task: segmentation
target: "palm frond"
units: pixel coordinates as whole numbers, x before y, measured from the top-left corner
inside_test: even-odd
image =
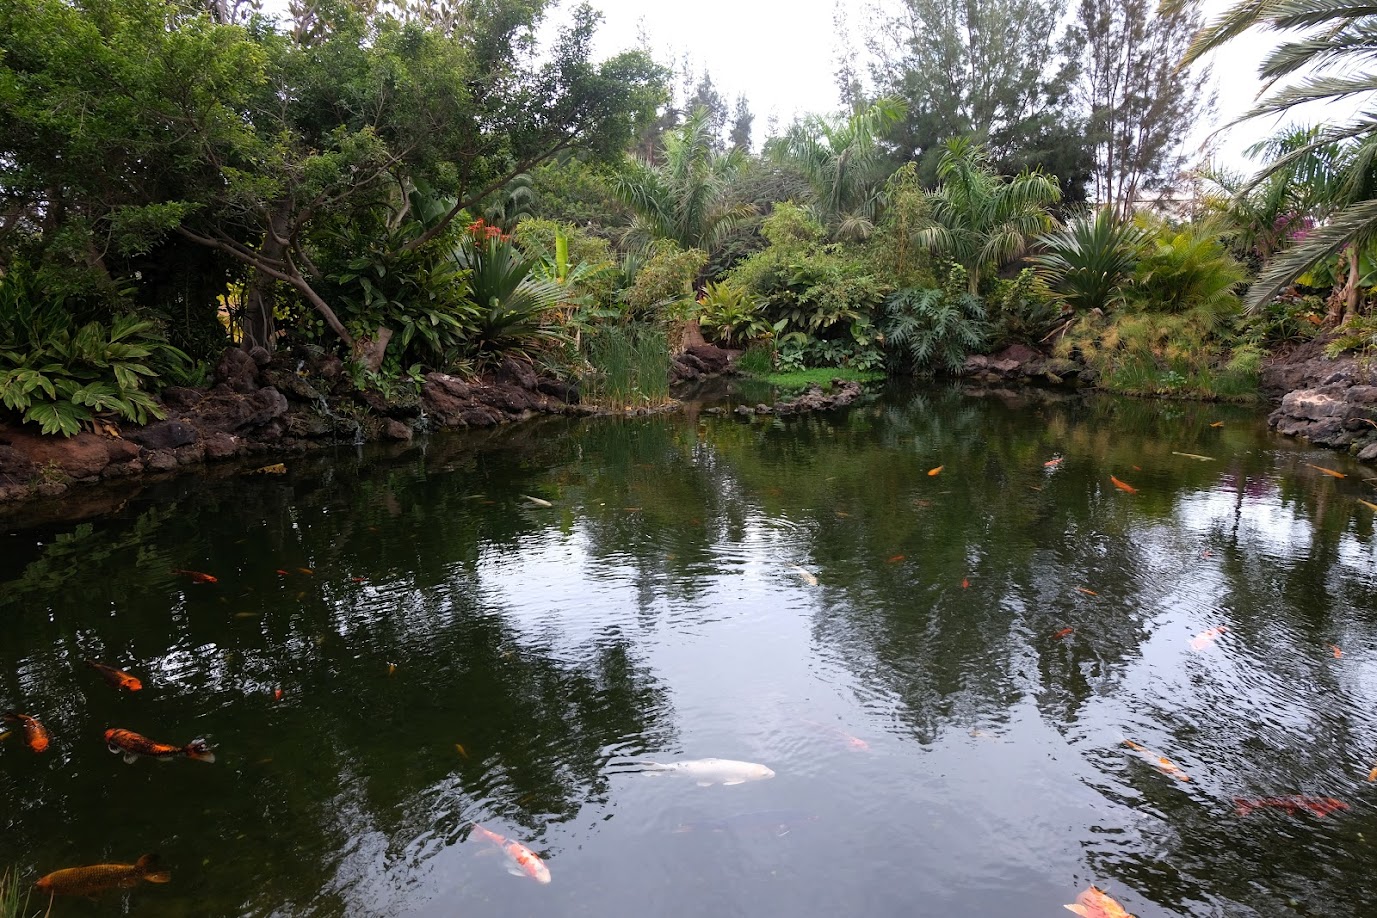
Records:
[[[1245,305],[1247,311],[1252,312],[1265,305],[1316,264],[1335,255],[1357,240],[1377,235],[1377,199],[1370,199],[1350,205],[1305,239],[1276,258],[1249,291]]]

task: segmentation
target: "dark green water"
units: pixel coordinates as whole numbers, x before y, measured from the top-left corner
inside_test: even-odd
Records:
[[[160,853],[173,882],[57,904],[53,915],[226,916],[1055,916],[1093,881],[1139,916],[1358,916],[1375,899],[1377,662],[1372,488],[1360,466],[1267,433],[1261,414],[1196,405],[1096,400],[1038,407],[931,391],[892,395],[844,413],[779,422],[687,417],[629,422],[537,422],[488,436],[441,436],[398,453],[348,451],[290,462],[286,477],[210,473],[109,493],[109,509],[81,523],[28,524],[0,535],[0,705],[36,714],[53,733],[52,749],[36,756],[17,735],[0,744],[0,859],[31,879],[60,868]],[[777,777],[727,788],[637,771],[638,763],[706,757],[763,762]],[[123,764],[101,741],[110,726],[180,745],[204,735],[219,761]],[[512,876],[467,829],[472,820],[527,844],[547,860],[550,885]],[[1238,817],[1234,797],[1333,796],[1350,808],[1324,818],[1269,809]],[[80,663],[93,656],[143,678],[142,693],[120,695]],[[1126,738],[1171,759],[1191,780],[1161,774]],[[1226,626],[1216,643],[1193,651],[1194,634]],[[219,583],[193,584],[173,569],[209,572]]]

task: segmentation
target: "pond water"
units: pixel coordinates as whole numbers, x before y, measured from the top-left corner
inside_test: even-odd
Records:
[[[634,421],[538,421],[488,435],[444,435],[402,450],[348,451],[289,461],[287,475],[243,475],[227,469],[134,488],[112,511],[82,523],[29,525],[0,534],[0,706],[36,715],[53,735],[46,753],[31,752],[21,730],[0,743],[0,859],[31,880],[56,869],[159,854],[172,882],[55,903],[53,916],[568,916],[1055,915],[1093,882],[1138,916],[1358,915],[1376,896],[1377,664],[1373,484],[1347,459],[1269,434],[1261,413],[1204,405],[1092,399],[1027,404],[936,389],[889,392],[842,413],[785,420],[680,416]],[[179,746],[206,737],[218,761],[124,762],[101,738],[114,726]],[[709,756],[765,764],[775,777],[724,787],[647,767]],[[509,875],[506,856],[470,828],[475,822],[540,854],[553,881]],[[1342,802],[1337,812],[1267,805],[1243,815],[1235,801],[1293,795]],[[82,663],[89,657],[132,672],[145,688],[120,693]]]

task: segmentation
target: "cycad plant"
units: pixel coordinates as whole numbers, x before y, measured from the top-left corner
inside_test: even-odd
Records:
[[[558,327],[546,321],[547,313],[559,304],[564,290],[557,281],[538,275],[539,258],[523,254],[499,228],[487,226],[480,221],[471,226],[469,232],[454,253],[460,267],[468,271],[471,294],[477,308],[473,331],[466,345],[469,353],[480,361],[504,353],[523,353],[563,339]]]
[[[1213,318],[1216,323],[1237,311],[1239,304],[1236,290],[1248,277],[1242,266],[1225,250],[1219,239],[1218,226],[1210,221],[1201,221],[1179,228],[1172,228],[1162,224],[1148,229],[1149,239],[1134,273],[1131,298],[1144,309],[1178,313],[1193,309]]]
[[[656,239],[670,239],[685,249],[699,248],[710,253],[743,220],[755,213],[753,206],[733,203],[729,196],[730,183],[745,159],[741,149],[719,155],[714,148],[708,110],[698,107],[679,128],[665,135],[662,164],[655,164],[638,157],[629,157],[623,169],[611,179],[612,190],[636,215],[630,234],[631,242],[643,244]]]
[[[907,106],[898,99],[882,98],[848,117],[827,118],[811,116],[796,124],[769,149],[772,155],[795,165],[801,170],[812,189],[814,214],[836,239],[848,241],[864,240],[874,233],[882,203],[885,182],[892,168],[887,162],[881,143],[887,130],[904,116]]]
[[[982,282],[1005,264],[1023,255],[1033,237],[1054,225],[1048,208],[1061,199],[1057,179],[1038,172],[1024,172],[1010,179],[996,174],[983,147],[963,137],[949,141],[938,166],[939,187],[928,195],[928,216],[916,234],[916,240],[936,257],[959,264],[967,275],[969,292],[979,294]]]
[[[1080,310],[1105,309],[1122,299],[1124,286],[1132,275],[1146,240],[1144,232],[1133,224],[1120,221],[1110,207],[1103,207],[1093,214],[1086,214],[1039,238],[1041,251],[1031,259],[1040,277],[1073,308]]]
[[[1238,121],[1267,116],[1279,116],[1307,103],[1336,103],[1330,110],[1346,114],[1314,133],[1307,142],[1273,159],[1253,180],[1246,192],[1322,149],[1335,144],[1349,145],[1353,155],[1331,197],[1332,213],[1320,227],[1271,260],[1263,274],[1250,290],[1245,304],[1250,310],[1258,308],[1317,264],[1344,252],[1350,279],[1344,295],[1350,315],[1357,308],[1358,251],[1377,237],[1377,107],[1372,104],[1377,92],[1377,8],[1368,0],[1242,0],[1198,33],[1182,64],[1189,64],[1253,28],[1260,27],[1287,34],[1288,38],[1263,59],[1259,74],[1274,90]]]

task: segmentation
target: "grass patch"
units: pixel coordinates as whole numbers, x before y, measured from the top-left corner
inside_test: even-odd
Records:
[[[880,381],[886,377],[884,372],[875,370],[865,371],[848,368],[815,368],[781,373],[751,374],[771,385],[784,389],[803,388],[816,383],[826,389],[834,379],[841,379],[862,382]]]
[[[736,366],[743,373],[761,377],[768,376],[773,369],[774,364],[775,350],[772,344],[768,343],[749,345],[738,359]]]
[[[0,872],[0,918],[26,918],[30,904],[30,897],[27,892],[21,893],[21,886],[17,872],[10,868]]]
[[[592,369],[581,386],[583,400],[590,404],[617,410],[642,407],[657,407],[670,402],[669,389],[670,357],[664,331],[650,326],[614,326],[606,326],[585,340],[587,362]]]

